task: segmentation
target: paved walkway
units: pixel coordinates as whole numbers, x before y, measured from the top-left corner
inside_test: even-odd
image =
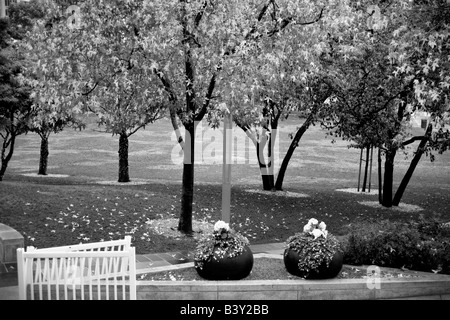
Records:
[[[163,270],[173,265],[193,262],[194,252],[192,251],[176,251],[178,252],[156,253],[146,254],[140,255],[136,255],[136,271],[138,275],[152,270],[159,269]],[[0,300],[18,300],[18,295],[17,268],[16,264],[7,264],[9,265],[0,264]],[[271,243],[269,244],[263,244],[251,245],[251,249],[254,254],[259,253],[276,253],[283,254],[285,243]]]

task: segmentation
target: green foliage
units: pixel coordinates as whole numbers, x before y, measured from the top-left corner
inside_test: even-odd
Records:
[[[9,6],[8,11],[9,20],[11,21],[11,24],[15,26],[10,32],[12,37],[19,40],[23,39],[27,31],[31,30],[33,26],[36,19],[43,19],[45,16],[45,10],[43,5],[40,0],[32,0],[30,1],[13,3]]]
[[[195,253],[194,260],[197,262],[196,267],[202,268],[203,263],[213,258],[215,251],[218,256],[230,258],[241,255],[245,247],[249,245],[248,239],[239,233],[227,227],[228,228],[220,228],[216,229],[211,233],[204,236],[198,241]]]
[[[2,144],[0,152],[0,160],[1,164],[0,173],[0,181],[2,180],[8,164],[13,154],[16,136],[28,132],[28,123],[31,112],[31,108],[32,102],[30,98],[30,89],[25,83],[22,75],[23,61],[19,53],[14,47],[14,40],[11,36],[11,30],[14,30],[14,26],[9,22],[9,19],[0,19],[0,117],[0,136],[2,139]]]
[[[287,239],[287,246],[299,253],[300,258],[298,264],[299,270],[306,273],[316,269],[325,262],[328,265],[331,261],[336,251],[341,251],[341,246],[338,239],[329,233],[326,238],[322,236],[315,238],[312,234],[304,233],[299,233],[292,236]]]
[[[326,229],[326,225],[323,221],[319,223],[318,219],[311,218],[303,228],[303,232],[295,234],[287,239],[287,248],[291,249],[297,252],[299,255],[298,267],[300,271],[306,274],[317,269],[324,263],[328,266],[336,252],[342,250],[340,242],[330,233]]]
[[[106,131],[113,134],[130,136],[140,129],[160,118],[164,115],[163,90],[151,69],[151,60],[147,51],[143,50],[142,35],[136,26],[147,26],[150,34],[151,25],[145,22],[148,12],[144,14],[142,1],[107,1],[101,2],[89,0],[79,4],[80,14],[73,16],[66,12],[67,7],[61,7],[54,4],[47,6],[46,19],[38,22],[27,36],[23,47],[32,62],[28,69],[34,91],[33,96],[38,113],[32,125],[39,130],[56,128],[59,123],[70,123],[74,118],[79,118],[79,114],[92,112],[98,116],[98,124],[105,127]]]
[[[448,74],[450,65],[447,58],[449,51],[449,23],[440,12],[449,13],[450,5],[433,1],[425,3],[417,3],[402,1],[360,1],[355,7],[354,18],[351,24],[352,32],[330,32],[329,47],[322,51],[321,62],[324,69],[322,79],[334,92],[333,97],[328,102],[330,107],[328,115],[324,120],[324,127],[333,129],[333,134],[356,142],[356,147],[373,145],[388,149],[401,149],[404,141],[411,137],[410,116],[417,111],[429,112],[433,119],[440,121],[449,109],[449,92],[450,84]],[[367,26],[372,19],[380,20],[381,24],[372,30],[367,30]],[[369,16],[368,7],[377,8],[379,17]]]
[[[420,271],[450,273],[450,226],[434,219],[422,219],[418,222],[405,223],[393,222],[387,220],[379,221],[366,221],[353,224],[344,253],[344,262],[350,264],[365,264],[399,268],[406,268]]]
[[[11,134],[15,136],[28,130],[26,124],[31,105],[31,101],[29,97],[31,89],[24,85],[21,75],[22,67],[22,63],[15,50],[11,45],[12,40],[8,32],[14,28],[7,19],[0,19],[0,42],[2,45],[0,53],[0,129],[6,132],[6,137],[2,132],[2,136],[5,140],[9,139]]]

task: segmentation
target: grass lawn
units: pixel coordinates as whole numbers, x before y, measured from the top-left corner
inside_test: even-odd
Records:
[[[180,210],[181,182],[182,170],[170,121],[162,120],[131,136],[129,155],[131,184],[118,184],[118,138],[96,130],[95,124],[82,131],[67,130],[50,138],[49,176],[37,177],[40,138],[34,133],[19,137],[14,154],[0,187],[0,222],[11,226],[24,235],[26,246],[44,247],[122,238],[125,234],[131,234],[138,254],[195,249],[195,239],[182,236],[175,229]],[[347,148],[347,141],[332,142],[319,127],[312,127],[305,135],[296,151],[286,174],[283,193],[260,192],[262,187],[261,178],[255,160],[254,148],[248,141],[239,148],[242,153],[238,163],[232,165],[231,226],[247,236],[252,244],[284,241],[291,235],[302,230],[304,224],[312,217],[325,221],[330,232],[337,235],[344,235],[355,220],[367,218],[409,221],[422,215],[450,221],[450,154],[438,155],[434,163],[423,157],[398,208],[386,209],[377,205],[377,179],[376,156],[372,173],[372,194],[347,193],[357,187],[360,150]],[[194,229],[201,230],[221,219],[222,167],[220,131],[209,129],[203,124],[203,151],[195,168]],[[295,117],[282,124],[279,134],[279,150],[282,157],[290,142],[288,135],[300,124]],[[399,154],[395,166],[395,189],[406,170],[410,160]]]

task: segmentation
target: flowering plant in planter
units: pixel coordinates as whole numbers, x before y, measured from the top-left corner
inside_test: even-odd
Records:
[[[319,223],[318,219],[312,218],[308,222],[303,228],[303,232],[295,234],[287,239],[287,248],[284,253],[285,263],[286,265],[286,258],[290,251],[295,251],[298,262],[295,269],[291,272],[293,268],[291,263],[290,269],[287,264],[286,266],[289,272],[305,277],[307,277],[311,274],[318,273],[321,268],[328,267],[337,254],[339,254],[342,250],[340,242],[330,233],[326,229],[326,225],[323,221]],[[342,261],[339,261],[337,267],[339,272],[342,265]],[[339,259],[342,260],[342,254]]]
[[[214,226],[213,233],[205,235],[198,241],[194,257],[195,267],[202,269],[205,263],[206,262],[212,259],[225,258],[225,257],[232,258],[241,255],[249,244],[248,239],[230,228],[228,223],[221,221],[217,221]]]

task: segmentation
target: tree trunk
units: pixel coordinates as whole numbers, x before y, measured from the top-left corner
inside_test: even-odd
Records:
[[[247,127],[236,124],[243,130],[253,143],[256,149],[256,154],[262,180],[263,186],[263,190],[269,191],[274,189],[274,177],[273,170],[269,170],[269,166],[272,164],[270,162],[271,160],[269,156],[269,164],[265,161],[264,152],[264,147],[266,142],[265,138],[261,138],[261,141],[257,141],[255,134]],[[271,145],[269,143],[269,151]]]
[[[130,181],[129,174],[128,153],[128,146],[129,144],[128,139],[128,135],[124,132],[120,133],[119,144],[119,177],[118,182],[122,182],[125,183]]]
[[[15,141],[16,137],[15,134],[12,134],[8,142],[8,138],[6,137],[3,142],[1,154],[1,158],[0,177],[0,181],[3,181],[3,178],[7,168],[8,164],[12,157],[14,150]],[[9,151],[6,155],[6,152],[9,145]]]
[[[385,170],[384,178],[383,193],[383,198],[382,205],[386,207],[391,207],[393,204],[393,183],[394,161],[397,152],[397,148],[388,144],[386,153]],[[394,131],[389,130],[388,133],[389,140],[391,140],[397,136],[400,132],[401,124],[403,120],[407,104],[408,91],[405,90],[400,94],[402,102],[399,105],[397,112],[397,117],[395,125]]]
[[[39,168],[38,175],[47,175],[48,159],[49,154],[48,141],[48,136],[44,134],[40,135],[41,139],[40,154]]]
[[[262,173],[263,190],[268,191],[272,191],[274,188],[274,175],[272,174],[262,172],[266,171],[265,168],[260,168]]]
[[[420,143],[408,169],[399,186],[393,200],[392,205],[398,206],[409,182],[418,163],[425,150],[425,147],[431,134],[433,126],[429,125],[425,134],[425,137]]]
[[[184,156],[182,182],[181,211],[178,226],[179,231],[188,235],[192,234],[192,213],[194,186],[194,174],[195,138],[196,124],[195,120],[202,121],[201,117],[197,120],[195,116],[196,112],[195,91],[194,87],[195,79],[195,73],[192,53],[189,40],[192,36],[189,31],[188,24],[188,15],[186,7],[187,1],[180,1],[183,5],[181,8],[181,21],[184,44],[184,62],[185,68],[184,73],[186,82],[185,83],[186,113],[190,114],[190,121],[183,120],[183,124],[185,128],[185,135]]]
[[[385,170],[384,177],[383,192],[383,196],[382,205],[386,207],[392,207],[393,183],[394,161],[396,153],[396,149],[391,149],[387,151],[386,150]]]
[[[3,181],[3,178],[6,171],[7,166],[7,162],[3,160],[2,161],[0,169],[0,181]]]
[[[282,190],[283,183],[285,175],[289,162],[303,135],[309,127],[311,120],[308,118],[303,124],[297,131],[295,135],[283,160],[279,170],[275,186],[276,191],[277,190]]]
[[[185,126],[185,140],[184,157],[182,181],[182,187],[181,210],[178,226],[178,230],[183,233],[188,234],[192,234],[192,217],[194,185],[194,161],[195,129],[195,123],[191,123]]]
[[[362,192],[365,192],[366,190],[367,180],[368,176],[369,164],[370,151],[370,147],[369,145],[366,149],[366,158],[365,165],[364,176],[362,188]]]
[[[270,150],[269,153],[268,161],[265,160],[265,159],[263,150],[265,145],[259,142],[256,145],[257,157],[261,174],[263,186],[263,190],[269,191],[273,190],[274,186],[274,178],[273,171],[270,170],[270,166],[273,164],[271,163]],[[269,151],[270,149],[270,144],[269,146]]]
[[[180,131],[179,126],[177,120],[177,116],[175,112],[171,107],[170,110],[170,117],[172,125],[173,128],[176,135],[177,142],[179,143],[182,149],[184,149],[184,143],[185,143],[183,139],[182,134]]]
[[[382,180],[382,161],[381,154],[381,150],[379,147],[378,152],[378,190],[379,195],[378,196],[379,202],[381,205],[383,200],[382,185],[383,181]]]

